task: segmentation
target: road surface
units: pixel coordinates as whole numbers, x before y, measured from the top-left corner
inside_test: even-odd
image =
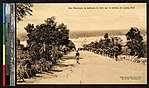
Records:
[[[73,52],[63,57],[63,60],[57,65],[53,66],[52,71],[48,73],[38,74],[36,75],[38,76],[32,79],[25,79],[26,82],[20,84],[135,84],[133,83],[140,84],[146,84],[147,82],[147,65],[142,64],[140,63],[136,63],[129,61],[124,60],[116,61],[115,60],[108,57],[103,56],[95,54],[91,52],[84,51],[80,51],[81,58],[80,59],[80,63],[82,64],[77,64],[75,58],[74,60],[75,52]]]

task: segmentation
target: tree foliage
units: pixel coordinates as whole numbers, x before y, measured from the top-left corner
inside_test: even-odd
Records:
[[[17,3],[16,6],[16,20],[18,21],[22,21],[24,17],[28,15],[33,15],[31,14],[32,10],[31,7],[33,7],[33,4],[31,3]]]
[[[105,44],[108,48],[109,47],[110,41],[108,32],[107,34],[106,32],[104,36],[105,40]]]
[[[53,17],[49,18],[48,17],[45,21],[45,23],[38,25],[34,26],[34,24],[29,24],[24,28],[28,34],[27,33],[28,39],[27,41],[28,45],[28,46],[30,50],[30,54],[31,58],[38,59],[43,58],[41,57],[47,58],[51,58],[49,57],[53,54],[51,53],[57,51],[55,50],[62,51],[62,47],[60,46],[66,46],[72,49],[72,46],[74,49],[74,43],[71,43],[73,42],[69,40],[69,30],[65,24],[64,23],[58,24],[57,23],[55,20],[55,19],[54,15]],[[52,51],[53,50],[55,51]]]
[[[104,38],[107,39],[109,38],[109,34],[107,33],[105,33]]]
[[[125,34],[127,39],[127,44],[125,45],[129,47],[128,48],[131,50],[130,54],[133,55],[138,56],[140,59],[140,57],[144,57],[145,53],[144,49],[143,46],[144,48],[143,37],[140,32],[138,28],[136,27],[131,27],[129,31]]]

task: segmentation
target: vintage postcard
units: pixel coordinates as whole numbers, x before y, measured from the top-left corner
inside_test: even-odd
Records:
[[[16,70],[17,84],[147,84],[147,11],[147,3],[16,3],[16,66]]]

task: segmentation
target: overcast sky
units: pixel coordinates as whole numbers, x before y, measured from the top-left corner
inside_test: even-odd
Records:
[[[123,29],[128,30],[131,26],[135,26],[139,28],[140,29],[145,29],[146,31],[146,4],[144,3],[48,3],[50,4],[44,3],[37,3],[39,4],[34,4],[34,7],[32,8],[33,12],[32,11],[32,16],[26,16],[23,20],[18,23],[17,24],[17,35],[19,35],[23,33],[26,33],[24,29],[24,28],[28,23],[39,24],[43,23],[46,18],[53,16],[55,16],[58,23],[62,23],[62,22],[67,25],[68,29],[73,30],[121,30]],[[68,7],[135,7],[131,9],[68,9]]]

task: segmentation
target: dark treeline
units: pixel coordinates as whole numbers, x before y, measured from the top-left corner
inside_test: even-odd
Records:
[[[50,18],[46,18],[45,23],[38,25],[34,26],[34,24],[29,24],[25,27],[23,28],[26,30],[28,39],[27,42],[27,47],[24,47],[24,46],[20,44],[20,40],[18,38],[17,41],[17,72],[18,78],[23,80],[24,82],[24,78],[28,78],[34,76],[38,73],[42,73],[42,71],[50,71],[53,64],[57,64],[61,59],[62,56],[67,54],[73,50],[75,50],[75,46],[73,42],[70,40],[69,39],[69,30],[65,24],[63,23],[59,24],[55,21],[55,17],[54,16]]]

